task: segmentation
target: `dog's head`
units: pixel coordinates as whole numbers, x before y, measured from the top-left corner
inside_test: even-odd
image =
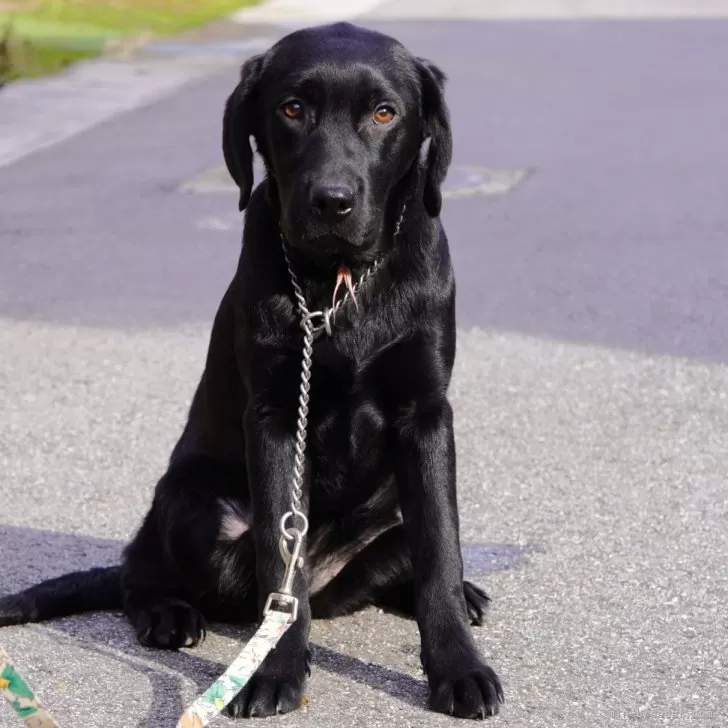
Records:
[[[223,125],[223,150],[228,169],[240,189],[240,210],[245,209],[253,184],[251,136],[267,167],[269,195],[289,244],[307,253],[346,260],[369,257],[391,235],[407,194],[421,193],[427,214],[436,218],[441,209],[441,187],[451,159],[451,134],[447,109],[443,97],[444,74],[431,63],[413,56],[393,38],[348,24],[343,23],[298,31],[285,37],[264,54],[249,59],[242,67],[240,82],[227,101]]]

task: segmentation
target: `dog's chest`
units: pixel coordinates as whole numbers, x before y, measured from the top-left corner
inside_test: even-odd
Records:
[[[391,468],[387,445],[387,420],[380,404],[379,390],[367,361],[344,354],[330,341],[322,341],[317,345],[314,353],[311,386],[309,426],[309,455],[316,489],[330,496],[347,490],[346,501],[354,490],[362,496],[376,489],[378,484]]]
[[[308,459],[312,478],[313,498],[318,501],[318,496],[327,501],[327,510],[336,510],[366,499],[377,490],[392,472],[390,449],[387,444],[388,423],[383,404],[381,381],[382,374],[375,354],[360,354],[363,349],[352,335],[343,340],[337,335],[330,339],[323,336],[316,340],[312,359],[308,413]],[[288,346],[261,364],[266,404],[279,414],[286,426],[295,426],[300,400],[302,350]]]

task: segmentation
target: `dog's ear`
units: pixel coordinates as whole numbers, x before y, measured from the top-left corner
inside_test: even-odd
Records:
[[[452,157],[452,136],[448,109],[444,98],[445,74],[436,66],[427,60],[419,58],[417,63],[421,86],[423,127],[423,144],[430,142],[425,165],[424,205],[427,212],[431,217],[436,217],[440,214],[442,203],[441,186],[446,176]]]
[[[228,171],[240,189],[239,210],[243,211],[249,200],[253,185],[253,152],[249,138],[256,133],[256,111],[259,81],[263,67],[264,55],[257,55],[247,60],[242,66],[239,83],[227,100],[223,120],[223,152]]]

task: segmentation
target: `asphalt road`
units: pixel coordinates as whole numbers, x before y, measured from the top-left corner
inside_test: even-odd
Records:
[[[467,572],[485,585],[495,602],[477,640],[503,679],[507,701],[495,724],[523,728],[600,728],[629,725],[716,728],[728,725],[728,207],[728,93],[728,20],[489,20],[476,1],[459,3],[448,21],[445,0],[429,5],[430,20],[419,20],[417,4],[403,1],[383,5],[366,19],[446,68],[457,144],[444,217],[458,270],[460,340],[453,396],[457,420],[460,501]],[[0,594],[76,568],[115,562],[146,509],[201,370],[212,316],[237,260],[240,221],[230,189],[199,183],[217,176],[221,109],[236,72],[222,63],[220,71],[0,169]],[[235,628],[215,626],[202,648],[171,655],[142,649],[119,614],[101,614],[0,631],[0,639],[65,728],[165,728],[238,651],[242,637]],[[289,726],[446,726],[458,721],[426,712],[415,625],[374,610],[314,626],[314,670],[304,711],[269,722]],[[6,706],[0,705],[0,727],[16,725]],[[238,31],[275,37],[277,28]]]

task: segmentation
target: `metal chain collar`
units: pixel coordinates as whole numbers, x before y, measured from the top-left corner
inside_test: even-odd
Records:
[[[300,325],[304,332],[298,414],[295,447],[293,476],[291,490],[291,509],[285,513],[280,522],[281,538],[278,546],[286,568],[281,590],[269,596],[263,612],[264,616],[270,611],[274,602],[282,602],[291,605],[292,621],[296,619],[299,601],[291,594],[296,569],[302,568],[303,560],[301,553],[304,538],[308,531],[309,523],[302,504],[307,437],[313,346],[316,335],[323,330],[328,336],[332,336],[332,325],[337,313],[378,269],[382,262],[381,258],[374,262],[360,277],[353,287],[329,307],[316,311],[310,311],[297,276],[289,258],[285,237],[281,234],[283,251],[301,320]],[[398,237],[406,209],[405,204],[395,225],[393,237]],[[321,323],[315,326],[314,321],[321,318]]]

